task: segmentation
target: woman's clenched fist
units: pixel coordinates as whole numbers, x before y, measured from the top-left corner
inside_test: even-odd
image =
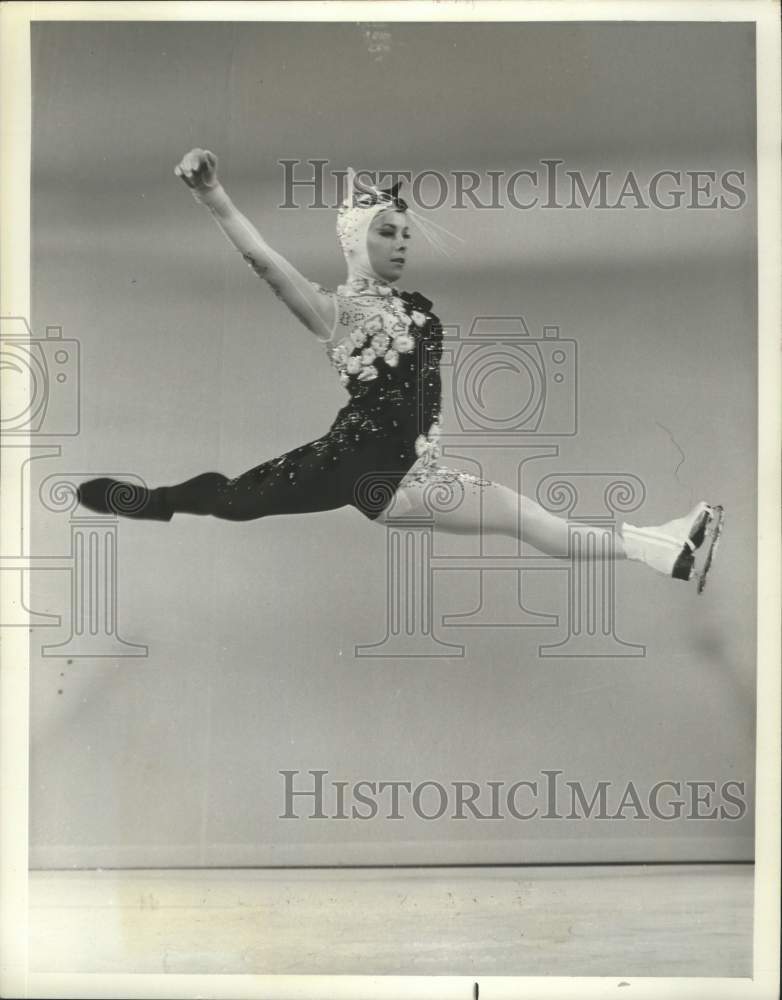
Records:
[[[211,151],[195,148],[186,153],[180,162],[174,169],[174,173],[184,181],[186,185],[192,189],[202,189],[214,187],[218,184],[217,173],[217,157]]]

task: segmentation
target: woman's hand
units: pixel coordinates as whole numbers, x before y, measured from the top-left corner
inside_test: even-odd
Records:
[[[217,172],[217,157],[211,151],[195,148],[186,153],[174,170],[175,175],[181,178],[188,187],[195,190],[204,190],[216,187],[218,183]]]
[[[173,172],[192,190],[195,200],[208,208],[223,232],[257,274],[264,279],[278,296],[304,325],[320,339],[327,341],[332,338],[335,329],[337,312],[333,294],[321,290],[297,271],[285,258],[270,247],[247,218],[238,210],[220,184],[217,177],[217,157],[211,151],[195,148],[186,153]]]

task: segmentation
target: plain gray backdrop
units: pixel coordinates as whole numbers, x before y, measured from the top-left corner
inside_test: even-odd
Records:
[[[345,397],[322,349],[250,271],[172,171],[194,145],[214,150],[225,189],[273,245],[311,278],[333,288],[344,276],[331,210],[282,210],[282,159],[326,158],[333,169],[535,170],[542,158],[562,158],[567,168],[649,177],[657,170],[744,170],[747,202],[740,210],[440,210],[431,217],[465,238],[451,260],[415,239],[402,287],[426,294],[445,323],[468,326],[476,315],[523,315],[533,335],[552,324],[579,344],[579,432],[535,472],[616,471],[639,476],[647,495],[633,522],[652,525],[684,513],[701,498],[726,506],[727,530],[705,595],[628,562],[617,565],[617,630],[624,639],[648,646],[644,659],[540,659],[537,646],[562,634],[548,629],[451,630],[445,639],[466,645],[465,658],[366,659],[353,656],[354,645],[379,641],[385,633],[385,533],[352,509],[239,523],[178,515],[168,524],[122,520],[119,527],[119,630],[125,640],[149,645],[148,658],[62,659],[41,656],[40,645],[67,638],[70,598],[66,573],[31,573],[32,608],[63,616],[63,627],[32,631],[30,861],[37,867],[313,863],[743,860],[752,858],[755,692],[757,393],[754,26],[741,24],[389,24],[219,23],[38,23],[33,24],[32,325],[37,336],[53,324],[81,344],[81,428],[55,459],[33,463],[31,492],[44,474],[134,474],[162,486],[214,469],[232,476],[324,433]],[[560,768],[565,778],[649,786],[664,780],[744,781],[750,810],[741,821],[639,822],[282,821],[282,770],[327,769],[334,780],[521,780]],[[33,503],[35,554],[67,553],[68,518]],[[560,573],[528,576],[528,604],[536,610],[564,614],[565,590]],[[437,589],[436,615],[469,611],[477,601],[477,580],[466,574]],[[513,456],[493,477],[514,486]],[[442,551],[469,551],[470,541],[446,539]]]

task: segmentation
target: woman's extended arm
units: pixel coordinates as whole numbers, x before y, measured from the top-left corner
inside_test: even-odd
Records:
[[[282,256],[266,243],[253,225],[236,207],[217,179],[216,170],[216,157],[208,151],[195,149],[185,156],[174,172],[185,181],[197,202],[207,207],[228,239],[258,275],[266,280],[276,294],[305,326],[320,339],[327,341],[332,338],[336,324],[336,304],[333,297],[305,277]]]

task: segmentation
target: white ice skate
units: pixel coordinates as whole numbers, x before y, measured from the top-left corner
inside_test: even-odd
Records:
[[[644,563],[652,568],[673,578],[685,581],[697,580],[697,594],[703,592],[724,523],[724,511],[722,506],[709,504],[702,500],[684,517],[672,520],[660,526],[638,527],[626,523],[622,525],[622,537],[627,557]]]

